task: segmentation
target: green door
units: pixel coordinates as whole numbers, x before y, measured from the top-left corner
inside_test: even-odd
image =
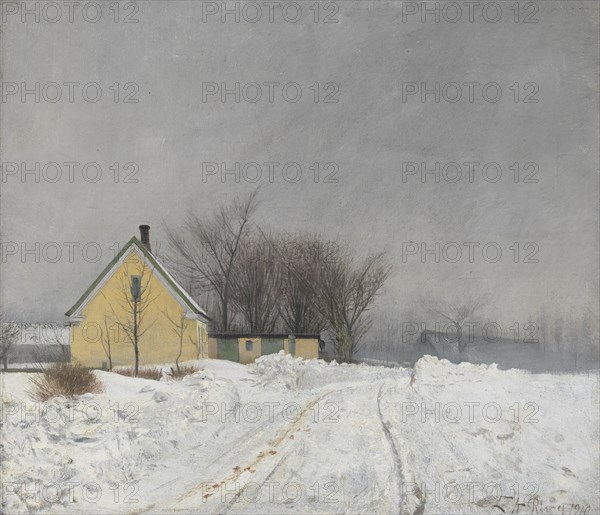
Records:
[[[261,355],[264,355],[277,353],[282,350],[284,350],[284,338],[261,338]]]
[[[217,355],[218,359],[222,359],[231,361],[235,362],[239,362],[239,353],[238,338],[217,338]]]
[[[296,339],[294,335],[289,335],[288,338],[289,347],[288,350],[290,355],[295,356]]]

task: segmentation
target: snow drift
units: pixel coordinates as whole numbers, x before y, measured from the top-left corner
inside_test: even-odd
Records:
[[[597,375],[535,375],[515,370],[502,371],[493,365],[455,364],[426,355],[411,369],[336,364],[278,354],[262,357],[250,366],[212,359],[194,363],[203,369],[180,382],[137,379],[101,371],[96,372],[105,385],[105,393],[36,403],[28,397],[28,373],[2,374],[2,440],[3,510],[12,513],[121,513],[210,512],[281,513],[488,513],[518,512],[522,513],[599,513],[597,450],[599,417]]]

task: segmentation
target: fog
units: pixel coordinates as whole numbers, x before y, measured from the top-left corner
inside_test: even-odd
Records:
[[[262,185],[257,221],[276,230],[317,232],[349,242],[359,252],[387,250],[395,266],[374,311],[380,321],[435,323],[418,305],[423,295],[432,300],[484,292],[491,298],[477,320],[507,328],[535,323],[550,345],[568,348],[572,340],[598,342],[598,293],[598,4],[593,1],[540,2],[533,23],[516,22],[507,3],[497,23],[486,22],[479,11],[454,23],[403,13],[405,2],[336,2],[336,9],[316,11],[303,1],[300,20],[291,23],[278,11],[254,23],[213,12],[199,1],[139,2],[137,13],[122,10],[118,24],[106,3],[99,22],[88,22],[79,11],[49,24],[50,12],[40,12],[40,19],[3,12],[2,34],[1,213],[2,251],[1,300],[8,317],[20,321],[58,321],[142,223],[150,224],[155,241],[164,241],[164,225],[177,226],[190,208],[207,217],[218,205]]]

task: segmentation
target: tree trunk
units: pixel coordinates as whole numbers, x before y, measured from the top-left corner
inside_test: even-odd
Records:
[[[337,340],[337,350],[338,358],[340,362],[344,362],[351,363],[353,358],[353,344],[352,337],[348,334],[347,330],[338,331]]]
[[[460,323],[454,322],[454,324],[456,328],[458,341],[457,342],[458,345],[459,363],[465,361],[464,358],[464,353],[466,346],[468,342],[464,342],[463,338],[462,329],[461,325],[458,324]]]
[[[135,359],[134,376],[137,377],[139,369],[139,358],[138,335],[138,331],[137,312],[138,308],[137,307],[137,302],[134,302],[134,328],[133,326],[134,332],[134,351]]]
[[[138,376],[139,366],[139,351],[137,343],[137,341],[134,346],[135,361],[134,372],[134,376],[136,377]]]
[[[221,317],[222,332],[227,332],[228,328],[228,301],[225,297],[222,301],[222,319]]]
[[[180,336],[180,340],[179,353],[176,359],[176,366],[178,374],[180,373],[179,361],[181,357],[182,353],[183,339],[183,329],[182,332]]]

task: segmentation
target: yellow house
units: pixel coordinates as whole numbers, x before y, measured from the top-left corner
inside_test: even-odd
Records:
[[[132,237],[118,254],[67,313],[70,323],[71,359],[89,367],[107,368],[110,362],[114,366],[134,366],[137,346],[140,365],[174,362],[178,356],[180,361],[208,358],[208,336],[207,325],[209,318],[205,312],[196,302],[175,280],[150,251],[149,226],[140,226],[141,238]]]
[[[283,350],[285,354],[289,354],[306,359],[315,359],[319,357],[319,335],[309,334],[290,335],[284,334],[251,334],[215,333],[209,335],[208,352],[208,357],[214,359],[224,359],[244,364],[253,363],[259,356],[277,353]]]

